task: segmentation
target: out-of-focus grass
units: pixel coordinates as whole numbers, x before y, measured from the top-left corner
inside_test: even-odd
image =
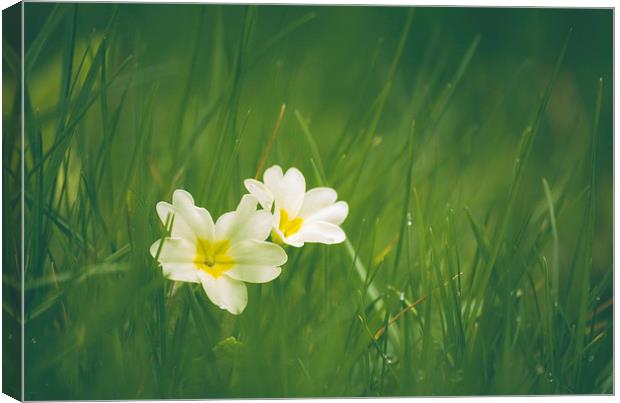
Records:
[[[493,9],[408,9],[404,8],[74,4],[25,4],[25,220],[25,375],[27,399],[167,398],[595,393],[613,393],[612,335],[612,213],[611,10]],[[147,249],[164,231],[155,215],[155,202],[169,199],[174,188],[185,188],[215,216],[233,209],[243,192],[242,180],[254,175],[283,103],[287,110],[267,163],[303,170],[309,186],[331,185],[350,206],[346,244],[288,249],[289,259],[281,277],[273,283],[249,286],[249,304],[242,316],[234,317],[210,304],[200,287],[166,281]],[[17,179],[19,143],[9,143],[3,142],[4,183]],[[17,203],[17,195],[4,194],[4,203]]]

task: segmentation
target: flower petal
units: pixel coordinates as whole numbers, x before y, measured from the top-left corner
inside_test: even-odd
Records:
[[[204,290],[211,301],[219,307],[226,310],[232,314],[236,315],[242,313],[246,306],[248,300],[247,293],[247,289],[244,283],[234,279],[225,275],[216,278],[202,271],[199,271],[199,276]]]
[[[243,195],[236,209],[237,214],[241,217],[246,217],[256,211],[258,202],[257,198],[252,195],[247,194]]]
[[[251,283],[265,283],[273,280],[281,274],[281,267],[245,265],[237,265],[231,269],[225,272],[225,275],[229,276],[234,279]]]
[[[150,250],[151,256],[156,257],[159,250],[158,260],[162,266],[163,275],[172,280],[199,283],[199,279],[197,275],[197,270],[193,262],[195,251],[195,246],[185,240],[178,238],[164,238],[163,240],[159,240],[152,244]],[[161,252],[159,249],[162,242]]]
[[[349,209],[347,203],[343,201],[340,201],[336,203],[324,208],[317,210],[307,217],[303,218],[308,222],[315,221],[320,221],[327,222],[332,224],[339,225],[344,221],[348,214]]]
[[[212,241],[214,238],[214,225],[212,217],[206,209],[197,207],[195,206],[193,198],[189,192],[178,188],[173,194],[173,205],[176,211],[183,219],[198,238]]]
[[[193,263],[162,263],[162,269],[164,276],[171,280],[185,282],[200,283],[199,272]]]
[[[248,239],[260,241],[264,241],[269,236],[273,222],[273,217],[268,211],[263,210],[259,211],[255,211],[247,220],[241,232],[234,238],[239,240],[243,239]]]
[[[296,217],[303,203],[305,192],[305,179],[302,173],[296,168],[289,168],[285,175],[282,174],[282,169],[276,165],[267,169],[264,174],[264,185],[271,193],[279,208],[285,209],[288,213],[290,217]]]
[[[300,238],[291,237],[285,238],[286,237],[281,237],[282,241],[283,242],[288,245],[299,248],[300,247],[304,246],[304,241],[300,240]]]
[[[167,220],[173,220],[172,223],[171,236],[177,238],[182,238],[192,242],[194,242],[196,237],[192,229],[185,221],[182,215],[176,213],[176,211],[173,205],[162,201],[156,204],[156,210],[163,225],[166,225]]]
[[[317,211],[330,206],[336,202],[337,198],[337,194],[334,189],[326,187],[317,187],[306,192],[303,204],[299,214],[300,217],[305,218],[310,216]]]
[[[253,195],[244,195],[239,204],[236,211],[223,214],[217,221],[215,230],[217,239],[227,239],[233,241],[237,241],[249,239],[264,241],[269,235],[273,223],[273,219],[270,212],[264,210],[256,211],[257,201]]]
[[[281,166],[275,165],[267,169],[266,169],[263,175],[263,181],[266,186],[273,191],[273,189],[279,186],[279,184],[282,180],[283,176],[283,172]]]
[[[281,185],[282,186],[278,191],[279,205],[288,212],[290,217],[296,217],[301,209],[304,200],[305,192],[305,179],[302,173],[297,169],[295,167],[288,169],[282,180]]]
[[[150,248],[150,253],[154,258],[157,256],[159,262],[182,263],[192,263],[196,253],[196,248],[195,244],[181,238],[164,238],[153,243]],[[163,245],[160,252],[160,245],[163,241]],[[159,256],[156,255],[159,250]]]
[[[228,239],[228,235],[231,233],[233,226],[235,222],[235,217],[236,215],[234,211],[228,212],[221,215],[218,219],[215,225],[215,238],[218,240]]]
[[[288,241],[293,242],[311,242],[329,244],[335,244],[343,242],[346,238],[344,231],[338,226],[331,223],[320,221],[313,221],[309,222],[304,222],[300,231],[289,237],[288,236]]]
[[[244,184],[249,193],[256,197],[261,206],[266,210],[270,211],[273,205],[274,197],[272,193],[266,185],[261,182],[254,179],[245,179]]]
[[[235,263],[239,265],[266,266],[270,266],[274,267],[283,265],[287,260],[287,256],[284,250],[280,246],[270,242],[251,240],[245,240],[231,245],[229,252],[230,256],[234,259]]]

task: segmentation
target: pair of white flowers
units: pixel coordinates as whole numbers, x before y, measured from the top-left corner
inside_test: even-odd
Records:
[[[276,165],[265,170],[262,182],[252,179],[245,180],[244,184],[249,193],[243,196],[235,211],[227,212],[214,222],[208,210],[196,206],[190,193],[180,189],[173,193],[172,204],[161,201],[155,207],[162,223],[172,223],[170,236],[157,241],[150,248],[151,255],[159,261],[166,277],[176,281],[200,283],[210,300],[221,308],[233,314],[240,314],[246,307],[248,298],[245,283],[266,283],[278,277],[288,256],[280,245],[302,246],[307,242],[334,244],[343,242],[346,237],[340,226],[348,214],[347,202],[337,200],[337,191],[326,187],[317,187],[307,191],[304,175],[296,168],[289,168],[285,173]],[[266,241],[270,234],[274,242]]]

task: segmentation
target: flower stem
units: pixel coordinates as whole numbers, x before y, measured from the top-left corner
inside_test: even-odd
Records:
[[[288,397],[288,372],[286,368],[287,356],[287,350],[286,346],[287,338],[287,324],[284,310],[280,310],[279,325],[280,333],[279,331],[280,340],[279,344],[280,350],[280,377],[282,384],[282,397]],[[274,281],[274,285],[276,296],[276,306],[283,306],[284,303],[282,282],[280,276]]]

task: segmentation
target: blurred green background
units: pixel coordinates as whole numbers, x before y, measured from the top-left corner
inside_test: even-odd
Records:
[[[25,344],[26,399],[78,399],[613,393],[612,322],[613,11],[604,9],[444,8],[25,3],[25,60]],[[149,245],[164,233],[154,211],[157,200],[170,200],[174,188],[186,189],[215,216],[234,209],[244,191],[241,180],[254,176],[283,104],[286,112],[267,163],[302,169],[309,187],[329,184],[350,205],[346,244],[288,249],[289,260],[279,281],[249,287],[249,307],[237,318],[212,305],[200,287],[166,281],[148,253]],[[3,181],[18,190],[19,144],[3,140]],[[3,103],[5,128],[19,128],[14,107],[17,85],[6,76]],[[4,63],[11,70],[19,44],[5,37]],[[9,263],[14,263],[20,244],[14,238],[3,246]],[[4,275],[5,285],[18,288],[18,272]],[[17,208],[18,199],[5,191],[5,209]]]

